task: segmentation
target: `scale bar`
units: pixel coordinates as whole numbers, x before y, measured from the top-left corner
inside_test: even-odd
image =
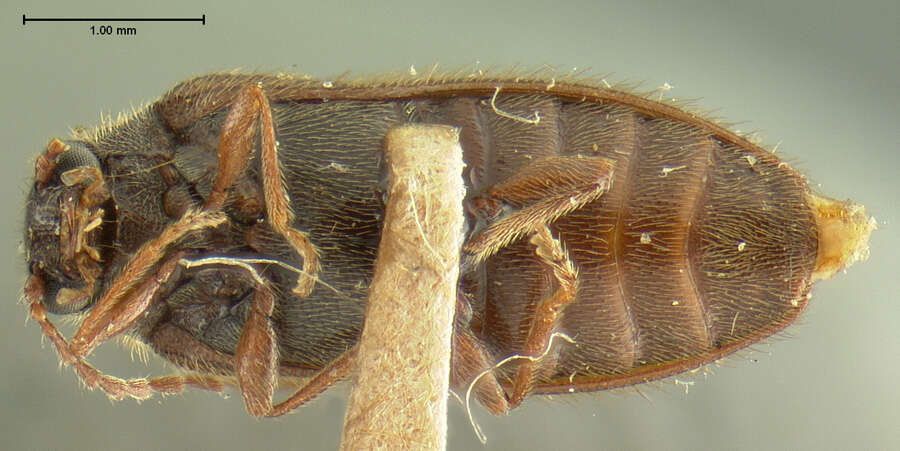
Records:
[[[28,18],[24,13],[22,16],[22,24],[24,25],[28,22],[201,22],[204,26],[206,22],[205,14],[198,18]]]

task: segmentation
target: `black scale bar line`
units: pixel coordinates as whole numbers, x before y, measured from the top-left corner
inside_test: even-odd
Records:
[[[28,18],[25,13],[22,16],[22,24],[24,25],[28,22],[200,22],[205,26],[206,20],[205,14],[198,18]]]

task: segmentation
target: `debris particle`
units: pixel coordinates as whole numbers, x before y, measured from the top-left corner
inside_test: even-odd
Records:
[[[733,318],[733,322],[732,320],[730,335],[734,336],[734,334],[736,323],[738,317],[740,312],[736,312]]]
[[[490,105],[494,112],[499,116],[519,122],[535,125],[539,124],[541,119],[540,112],[538,111],[533,111],[533,118],[526,118],[502,111],[496,105],[496,99],[501,90],[500,86],[497,86],[490,101]]]
[[[662,85],[656,88],[659,92],[659,96],[658,101],[662,101],[663,97],[663,93],[673,89],[673,86],[666,82],[665,81]]]
[[[664,166],[661,170],[661,177],[665,177],[671,172],[673,172],[677,170],[683,169],[687,167],[686,165],[680,165],[674,167]]]
[[[347,166],[337,162],[331,162],[331,163],[323,168],[324,169],[331,169],[335,170],[340,173],[345,173],[349,172],[349,170]]]
[[[677,378],[675,378],[674,381],[676,385],[680,385],[684,386],[685,391],[685,395],[689,393],[689,387],[694,385],[696,383],[693,381],[684,381]]]

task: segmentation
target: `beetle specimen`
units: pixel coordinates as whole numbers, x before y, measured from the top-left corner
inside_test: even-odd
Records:
[[[386,130],[406,122],[459,126],[465,162],[467,221],[454,332],[451,386],[462,391],[486,370],[473,389],[486,409],[498,414],[518,406],[527,395],[591,391],[638,384],[700,367],[774,334],[791,323],[807,305],[813,280],[826,278],[865,256],[873,223],[861,207],[815,194],[801,176],[772,154],[731,131],[661,101],[586,84],[480,76],[360,82],[328,82],[269,75],[214,74],[186,81],[126,120],[65,140],[52,140],[38,160],[26,213],[26,255],[30,272],[25,289],[31,315],[88,387],[103,389],[111,398],[147,398],[154,392],[178,392],[187,384],[217,391],[233,376],[251,414],[274,416],[289,411],[349,373],[365,309],[365,293],[372,271],[382,211],[380,158]],[[125,380],[102,374],[85,360],[96,345],[128,333],[189,373],[182,376]],[[78,331],[67,341],[47,318],[46,313],[83,315]],[[273,405],[273,392],[280,377],[307,377],[306,384],[282,403]],[[543,357],[493,366],[510,355]],[[573,341],[548,345],[556,332],[566,333]]]

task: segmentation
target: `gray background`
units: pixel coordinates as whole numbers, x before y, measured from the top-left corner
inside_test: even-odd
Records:
[[[0,165],[3,253],[0,343],[0,447],[7,449],[245,449],[249,448],[334,449],[338,441],[345,391],[332,391],[290,416],[264,422],[247,417],[239,398],[199,392],[143,402],[110,403],[102,394],[82,389],[70,369],[60,370],[51,346],[41,346],[40,329],[28,321],[20,297],[24,271],[20,251],[23,202],[34,159],[52,136],[67,136],[69,126],[96,124],[99,111],[115,113],[154,99],[173,84],[192,75],[234,68],[293,71],[325,77],[347,71],[357,74],[417,67],[421,72],[436,62],[446,68],[513,65],[593,68],[592,74],[614,73],[611,79],[641,81],[647,89],[669,82],[674,97],[700,99],[700,105],[741,124],[740,129],[756,129],[831,196],[859,200],[883,223],[872,239],[871,260],[816,287],[814,300],[800,323],[789,330],[790,337],[755,346],[756,352],[729,359],[707,379],[700,378],[687,394],[670,380],[641,389],[648,399],[632,393],[602,393],[548,401],[534,398],[506,417],[495,418],[479,408],[474,413],[489,437],[489,449],[900,449],[900,315],[898,241],[900,58],[900,14],[897,0],[872,1],[540,2],[370,2],[228,2],[154,2],[152,7],[88,0],[77,2],[43,2],[38,6],[3,4],[1,133],[6,143]],[[86,23],[20,23],[23,12],[31,16],[207,16],[207,26],[191,23],[137,23],[137,37],[91,37]],[[112,343],[91,359],[100,368],[122,377],[164,373],[165,367],[131,362],[127,351]],[[460,406],[451,404],[450,449],[480,449]]]

